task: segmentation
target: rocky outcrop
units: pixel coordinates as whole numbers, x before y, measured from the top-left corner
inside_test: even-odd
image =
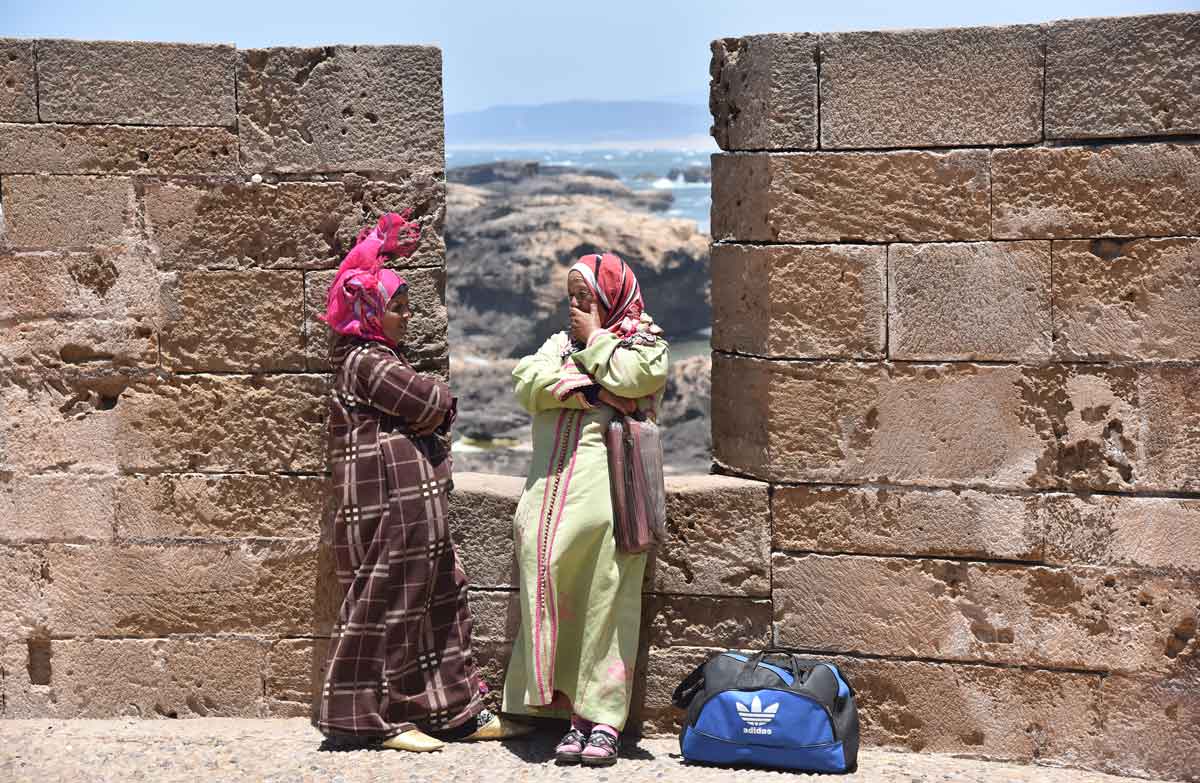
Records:
[[[638,193],[617,180],[590,171],[505,162],[449,171],[448,220],[446,229],[451,343],[457,352],[490,357],[518,357],[532,351],[566,323],[565,279],[570,265],[583,254],[606,251],[618,253],[636,269],[650,311],[670,336],[688,335],[711,325],[708,285],[708,236],[697,231],[693,221],[665,218],[650,213],[670,203],[670,193]]]

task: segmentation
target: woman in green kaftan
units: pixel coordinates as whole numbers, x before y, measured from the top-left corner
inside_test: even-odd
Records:
[[[556,750],[559,762],[603,766],[617,762],[617,739],[628,717],[638,645],[645,554],[622,554],[615,547],[604,431],[617,410],[656,412],[666,383],[669,349],[654,321],[644,314],[641,293],[632,269],[614,254],[584,256],[570,271],[571,330],[551,336],[536,354],[523,358],[513,372],[518,400],[533,416],[534,457],[513,525],[521,579],[521,623],[504,686],[504,711],[519,714],[572,716],[572,727]]]

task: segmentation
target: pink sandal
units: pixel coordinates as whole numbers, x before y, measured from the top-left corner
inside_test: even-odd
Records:
[[[581,754],[581,762],[584,766],[599,767],[606,767],[616,764],[618,757],[619,736],[612,729],[596,727],[592,731]]]
[[[585,744],[588,742],[588,737],[581,731],[573,726],[560,741],[555,750],[556,763],[561,765],[576,764],[580,763]]]

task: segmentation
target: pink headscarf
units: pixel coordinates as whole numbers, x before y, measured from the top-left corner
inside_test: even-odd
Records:
[[[388,302],[407,282],[390,269],[383,268],[384,260],[409,256],[416,248],[420,234],[420,224],[408,220],[413,210],[409,209],[400,214],[388,213],[383,215],[375,226],[361,230],[354,246],[340,265],[328,292],[326,312],[319,317],[336,332],[382,343],[391,346],[396,344],[383,333],[381,319]]]
[[[600,303],[603,328],[623,339],[637,332],[640,326],[644,303],[639,284],[633,271],[620,257],[613,253],[582,256],[569,271],[580,273],[595,299]]]

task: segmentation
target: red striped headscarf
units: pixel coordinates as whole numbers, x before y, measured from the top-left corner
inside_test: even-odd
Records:
[[[382,316],[390,299],[407,284],[405,280],[383,265],[386,260],[410,256],[419,242],[420,224],[407,220],[411,215],[411,209],[400,214],[388,213],[383,215],[375,226],[362,229],[353,248],[341,264],[328,292],[326,313],[318,317],[337,332],[394,346],[394,342],[385,335],[382,328]]]
[[[623,339],[638,331],[644,303],[638,282],[632,268],[614,253],[584,255],[571,268],[570,272],[579,272],[599,305],[602,327]]]

